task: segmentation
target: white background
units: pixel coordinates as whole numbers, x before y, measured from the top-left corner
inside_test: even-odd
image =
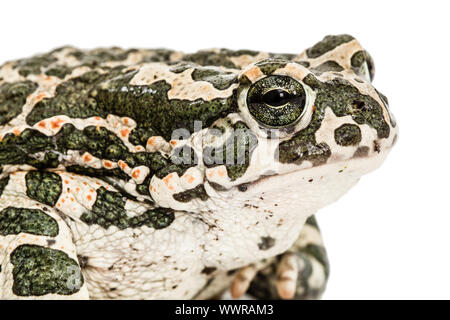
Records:
[[[337,202],[321,210],[318,215],[331,262],[331,275],[324,299],[345,299],[450,298],[450,176],[449,172],[450,90],[449,72],[450,58],[450,11],[446,1],[289,1],[274,0],[270,1],[103,1],[0,1],[0,62],[27,56],[69,43],[84,48],[100,46],[147,47],[166,47],[187,51],[213,47],[243,48],[276,52],[298,53],[330,34],[349,33],[356,37],[371,54],[376,64],[375,86],[389,98],[391,109],[400,126],[400,139],[383,166],[378,170],[362,178],[358,185]]]

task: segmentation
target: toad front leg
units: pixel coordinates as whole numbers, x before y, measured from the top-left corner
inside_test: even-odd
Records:
[[[278,256],[268,264],[255,265],[251,265],[241,269],[237,272],[231,287],[231,292],[234,297],[239,297],[247,291],[251,295],[260,299],[318,299],[324,291],[329,273],[329,266],[327,256],[323,244],[319,229],[314,216],[311,216],[307,221],[299,237],[291,248],[286,252]],[[262,269],[260,265],[265,265]]]
[[[0,299],[88,299],[89,295],[77,258],[75,246],[72,241],[71,231],[55,209],[51,205],[41,203],[23,195],[14,193],[8,185],[9,178],[1,179],[0,198]]]

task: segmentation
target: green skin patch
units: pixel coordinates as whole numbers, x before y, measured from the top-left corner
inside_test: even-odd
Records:
[[[56,203],[61,194],[62,190],[62,182],[61,178],[58,174],[50,172],[31,171],[26,174],[25,178],[27,189],[27,196],[42,203],[46,204],[50,206],[55,206]]]
[[[40,296],[48,294],[70,295],[79,291],[84,282],[84,279],[79,266],[77,262],[69,257],[65,252],[36,245],[20,245],[11,254],[11,262],[14,266],[13,271],[13,293],[18,296]]]
[[[359,75],[363,75],[363,72],[362,67],[364,63],[366,63],[370,74],[370,79],[373,80],[375,71],[374,68],[374,63],[371,57],[367,51],[361,50],[355,53],[354,53],[352,57],[351,58],[351,65],[354,72]]]
[[[232,181],[233,181],[244,175],[250,163],[251,154],[257,145],[257,139],[253,132],[251,132],[245,123],[239,121],[232,126],[234,132],[238,133],[240,132],[243,134],[237,134],[231,137],[219,148],[205,147],[203,155],[203,161],[207,167],[213,167],[219,164],[223,164],[226,166],[228,175]],[[229,158],[231,163],[227,163]]]
[[[237,83],[237,74],[230,72],[226,72],[219,70],[211,68],[205,67],[200,68],[196,68],[192,73],[192,79],[195,81],[205,81],[211,83],[216,89],[220,90],[224,90],[229,88],[232,84]]]
[[[72,165],[65,168],[69,172],[76,173],[76,174],[88,176],[97,178],[104,179],[108,177],[113,177],[122,180],[128,181],[131,178],[119,168],[110,169],[102,168],[97,169],[97,168],[78,166],[80,165]]]
[[[34,56],[30,58],[18,60],[13,67],[17,70],[19,74],[25,77],[29,75],[34,75],[45,74],[48,76],[54,76],[62,79],[73,71],[73,68],[63,65],[57,63],[57,58],[53,55],[64,48],[60,48],[54,50],[47,54],[40,55]]]
[[[257,62],[255,65],[259,68],[262,73],[266,75],[270,75],[275,71],[279,69],[284,68],[288,62],[288,61],[285,60],[280,58],[270,58]]]
[[[91,68],[95,68],[98,67],[104,63],[107,63],[112,61],[117,62],[123,61],[127,59],[131,53],[134,53],[138,51],[137,49],[130,49],[126,50],[116,47],[110,48],[103,48],[91,50],[89,51],[73,50],[69,55],[79,60],[79,64],[82,66],[87,66]],[[155,54],[148,56],[144,56],[142,60],[137,63],[150,62],[168,62],[171,60],[171,56],[174,52],[173,50],[165,49],[155,49],[151,51]],[[102,66],[103,69],[108,69],[108,67]]]
[[[156,176],[161,179],[171,173],[177,173],[180,177],[185,173],[187,169],[194,166],[198,164],[198,159],[194,149],[186,145],[179,148],[175,148],[172,152],[172,156],[170,157],[170,161],[168,165],[164,167],[156,173]]]
[[[46,71],[45,73],[49,76],[53,76],[57,77],[61,79],[64,79],[66,75],[71,74],[73,70],[70,68],[66,66],[60,65],[56,65]]]
[[[345,69],[336,62],[334,61],[329,60],[331,61],[327,61],[312,69],[312,70],[314,73],[319,75],[324,72],[340,72],[344,70]]]
[[[190,61],[202,66],[222,66],[228,68],[239,69],[232,61],[229,57],[235,57],[243,55],[247,55],[254,56],[258,54],[258,52],[249,50],[240,50],[234,51],[226,49],[222,49],[217,52],[207,50],[199,51],[196,53],[183,56],[183,61]]]
[[[205,201],[209,198],[207,194],[203,184],[201,184],[196,187],[179,193],[174,194],[173,197],[176,201],[183,202],[188,202],[195,198],[199,198],[203,201]]]
[[[28,233],[36,235],[55,237],[58,235],[59,230],[57,222],[43,211],[38,209],[8,207],[0,211],[0,235],[4,236],[22,233]]]
[[[87,52],[78,50],[71,52],[70,55],[74,57],[80,61],[80,65],[92,67],[96,67],[105,62],[116,61],[122,61],[127,59],[129,54],[138,50],[134,49],[131,49],[124,51],[118,48],[108,48],[110,49],[104,48],[106,49],[99,49]]]
[[[12,133],[6,134],[0,142],[0,165],[5,164],[28,164],[37,168],[54,168],[58,166],[58,155],[50,151],[45,153],[44,158],[33,157],[33,154],[40,152],[51,150],[54,145],[51,137],[49,137],[33,129],[25,129],[19,136]]]
[[[101,116],[106,117],[107,113],[101,111],[95,98],[97,91],[94,90],[98,84],[110,78],[117,76],[121,74],[121,68],[116,68],[107,73],[101,74],[95,71],[86,72],[79,77],[71,79],[60,84],[56,89],[55,97],[51,98],[46,98],[35,105],[33,109],[28,115],[26,120],[29,125],[33,125],[41,120],[57,115],[65,115],[73,117],[84,118],[95,116]]]
[[[304,161],[311,161],[315,166],[324,164],[331,155],[331,151],[328,145],[324,143],[316,143],[314,134],[320,127],[321,121],[323,117],[323,111],[318,111],[316,110],[310,123],[306,128],[302,130],[289,140],[280,143],[278,150],[278,158],[281,163],[293,163],[300,164]]]
[[[346,146],[357,145],[360,141],[361,143],[361,132],[360,128],[356,125],[352,124],[343,124],[343,125],[336,129],[335,130],[334,134],[335,138],[337,144],[344,146]]]
[[[106,190],[104,187],[100,187],[97,191],[97,197],[91,211],[86,212],[82,214],[80,219],[89,225],[96,224],[106,229],[111,226],[115,226],[122,230],[128,228],[135,228],[143,226],[146,226],[157,229],[161,229],[170,225],[174,219],[174,215],[172,210],[165,208],[157,208],[149,210],[137,216],[129,217],[124,209],[126,200],[124,196],[120,193]]]
[[[23,107],[26,102],[27,97],[37,89],[37,85],[33,82],[29,81],[20,81],[22,82],[4,83],[0,85],[0,125],[3,125],[7,123],[12,119],[21,113]]]
[[[1,179],[0,180],[0,198],[9,181],[9,176],[6,177]]]
[[[306,50],[307,56],[310,58],[316,58],[330,51],[343,44],[351,41],[355,39],[352,36],[343,34],[345,35],[335,35],[327,36],[321,41],[316,44],[312,47]]]
[[[14,66],[14,68],[17,68],[19,74],[25,77],[31,74],[41,74],[44,68],[48,67],[51,64],[58,60],[50,53],[50,54],[39,55],[26,59],[19,60]]]

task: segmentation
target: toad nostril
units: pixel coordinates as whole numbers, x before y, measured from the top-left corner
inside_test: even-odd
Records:
[[[365,102],[358,100],[354,100],[353,103],[353,108],[359,111],[367,111],[369,109],[367,105],[366,106]]]
[[[373,144],[373,148],[374,152],[379,153],[380,153],[381,149],[381,147],[378,141],[376,140],[374,140]]]

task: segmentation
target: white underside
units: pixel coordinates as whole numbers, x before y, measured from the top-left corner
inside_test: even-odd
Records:
[[[235,188],[226,192],[218,192],[207,186],[210,199],[203,203],[205,209],[201,214],[177,213],[176,218],[170,227],[160,230],[155,230],[145,227],[138,230],[131,229],[111,231],[93,236],[93,229],[85,230],[78,224],[70,226],[74,232],[78,253],[89,257],[89,267],[84,271],[91,298],[125,298],[168,299],[193,298],[205,285],[209,277],[201,272],[206,267],[214,267],[224,276],[227,270],[234,269],[275,256],[289,249],[298,237],[306,219],[322,207],[335,201],[352,187],[362,175],[377,168],[383,161],[388,152],[384,152],[368,158],[357,158],[341,163],[329,163],[323,166],[309,168],[286,174],[263,178],[251,184],[244,193]],[[260,250],[261,237],[270,237],[276,240],[274,246],[266,250]],[[219,285],[211,294],[221,289]],[[115,291],[110,291],[110,287],[115,287]]]

